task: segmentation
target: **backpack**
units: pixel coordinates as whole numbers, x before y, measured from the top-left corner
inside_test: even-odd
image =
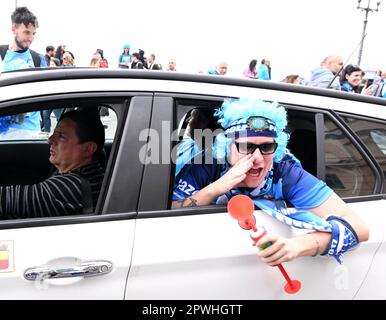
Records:
[[[139,60],[137,61],[133,63],[132,62],[131,69],[144,69],[144,67],[143,63]]]
[[[30,53],[31,53],[35,68],[36,67],[40,67],[41,63],[40,55],[36,52],[30,49]],[[2,60],[4,61],[5,56],[7,52],[9,46],[7,45],[0,45],[0,55]]]

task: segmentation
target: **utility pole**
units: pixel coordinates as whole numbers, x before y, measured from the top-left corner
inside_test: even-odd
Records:
[[[18,0],[15,0],[15,9],[19,8],[18,7]]]
[[[360,5],[362,0],[358,0],[357,10],[358,9],[365,11],[365,16],[363,28],[361,45],[360,46],[358,60],[358,66],[360,66],[361,61],[362,57],[364,40],[365,37],[367,24],[368,20],[368,16],[369,12],[376,12],[380,9],[378,9],[381,2],[379,1],[377,1],[376,5],[377,5],[376,9],[372,9],[370,5],[371,0],[368,0],[368,2],[367,7],[361,7]]]

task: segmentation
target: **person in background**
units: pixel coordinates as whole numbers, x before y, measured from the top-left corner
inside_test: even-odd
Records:
[[[104,55],[104,51],[101,49],[97,49],[95,53],[98,53],[100,56],[99,67],[102,68],[109,68],[109,65],[107,59],[105,59]]]
[[[59,59],[60,63],[60,65],[63,65],[63,55],[65,51],[65,47],[67,46],[64,45],[59,45],[56,50],[55,54],[55,58]]]
[[[261,80],[269,80],[271,79],[270,74],[270,68],[269,70],[270,63],[268,60],[264,59],[262,59],[261,64],[258,71],[258,79]]]
[[[19,7],[12,13],[11,17],[13,40],[10,45],[0,45],[0,53],[3,63],[3,72],[15,70],[44,67],[48,67],[44,56],[30,49],[31,46],[35,38],[36,30],[38,27],[38,21],[36,16],[26,7]]]
[[[102,58],[99,52],[96,52],[92,57],[91,62],[90,60],[89,67],[92,68],[102,68],[100,62]],[[109,110],[107,107],[103,106],[100,107],[100,111],[99,113],[101,117],[109,117]],[[108,125],[104,125],[104,126],[107,130]],[[109,118],[104,118],[109,120],[111,119]]]
[[[373,83],[379,82],[381,80],[382,74],[382,70],[379,69],[377,70],[376,71],[373,78]]]
[[[143,63],[141,62],[139,53],[134,53],[133,52],[132,57],[131,69],[144,69]]]
[[[69,51],[65,51],[63,55],[63,66],[66,67],[75,67],[75,58],[73,54]]]
[[[243,75],[243,76],[248,78],[257,79],[258,77],[258,72],[256,67],[257,65],[257,61],[258,60],[254,59],[250,61],[248,68],[244,70]]]
[[[287,76],[282,80],[281,81],[281,82],[288,83],[297,84],[301,84],[301,82],[302,80],[300,76],[296,74],[291,74]]]
[[[144,68],[147,69],[148,69],[148,62],[145,56],[145,51],[141,49],[139,49],[139,59],[142,63]]]
[[[304,256],[328,255],[334,257],[339,263],[343,263],[343,253],[356,247],[362,241],[367,241],[369,237],[369,228],[354,210],[349,206],[325,183],[304,170],[299,161],[287,149],[289,134],[285,131],[287,124],[287,113],[284,107],[275,102],[268,102],[250,97],[236,99],[226,99],[215,114],[224,131],[216,135],[213,151],[214,160],[204,164],[194,164],[186,169],[181,168],[182,175],[176,178],[172,201],[172,208],[201,206],[214,204],[226,205],[231,198],[237,195],[246,195],[254,202],[256,209],[261,209],[272,218],[292,226],[313,231],[290,238],[285,238],[276,234],[266,234],[255,245],[260,247],[270,242],[270,246],[259,252],[259,255],[266,264],[273,266]],[[286,203],[291,203],[295,208],[287,209]]]
[[[118,68],[125,69],[129,69],[131,65],[132,59],[130,52],[130,43],[129,45],[128,43],[123,45],[123,51],[121,55],[119,56],[118,61]]]
[[[176,68],[176,60],[174,58],[170,58],[172,59],[169,59],[167,71],[177,71]]]
[[[49,66],[51,58],[55,56],[55,48],[52,46],[47,46],[46,49],[46,53],[45,57],[47,66]]]
[[[101,55],[97,52],[92,56],[90,63],[89,62],[89,67],[94,68],[100,68]]]
[[[266,62],[268,69],[269,78],[271,81],[272,77],[272,73],[271,75],[272,70],[270,60],[267,60]]]
[[[208,74],[215,75],[226,75],[228,68],[228,63],[224,61],[221,61],[215,68],[208,71]]]
[[[379,81],[376,81],[374,84],[373,82],[372,95],[373,96],[386,98],[386,85],[385,87],[386,79],[386,71],[383,71],[381,74]]]
[[[162,68],[161,64],[160,64],[156,62],[155,61],[155,56],[154,54],[150,54],[147,59],[148,65],[148,69],[151,70],[162,70]]]
[[[54,57],[53,56],[50,60],[49,67],[51,68],[55,67],[59,67],[61,66],[60,61],[60,60]]]
[[[360,67],[350,64],[343,69],[343,70],[341,74],[340,79],[341,90],[347,92],[360,93],[366,95],[371,95],[372,90],[372,86],[371,85],[367,87],[365,86],[363,87],[361,86],[364,73]]]
[[[36,16],[26,7],[17,7],[11,16],[13,40],[10,45],[4,45],[0,46],[0,56],[2,60],[3,72],[8,71],[33,68],[38,67],[47,67],[45,56],[29,49],[35,38],[36,29],[38,28],[38,21]],[[1,129],[0,140],[7,139],[20,139],[37,138],[41,128],[40,121],[40,112],[37,111],[10,116],[3,118]]]
[[[332,89],[341,90],[341,87],[338,75],[339,71],[343,68],[343,61],[341,57],[337,55],[331,55],[324,58],[324,59],[319,67],[316,68],[311,71],[311,77],[308,85],[316,87]]]
[[[58,121],[64,109],[62,108],[58,108],[54,109],[46,109],[42,111],[41,112],[42,123],[41,126],[41,131],[38,135],[42,138],[48,138],[51,131],[51,114],[54,113],[56,120],[57,121]],[[60,67],[60,63],[59,59],[52,57],[51,58],[49,66],[51,68],[53,68]]]

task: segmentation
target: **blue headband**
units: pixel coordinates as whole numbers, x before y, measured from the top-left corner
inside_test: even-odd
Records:
[[[277,138],[276,124],[271,120],[267,118],[260,116],[252,116],[248,118],[242,118],[238,119],[233,122],[226,128],[224,133],[227,137],[231,137],[235,139],[242,135],[245,136],[260,136]]]

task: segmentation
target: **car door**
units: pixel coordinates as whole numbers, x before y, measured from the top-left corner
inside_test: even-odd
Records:
[[[98,204],[95,213],[85,215],[48,218],[19,219],[0,221],[0,299],[123,299],[126,280],[130,266],[134,239],[136,210],[143,166],[143,162],[139,157],[139,146],[138,137],[141,131],[149,125],[152,103],[152,94],[136,95],[110,92],[76,93],[63,94],[63,86],[60,95],[39,96],[32,99],[14,100],[0,104],[2,114],[23,112],[46,105],[53,107],[75,101],[85,107],[91,104],[111,105],[110,113],[116,117],[114,123],[116,131],[107,162],[105,176]],[[19,146],[12,148],[16,141],[1,141],[0,149],[5,150],[3,145],[8,145],[8,150],[20,150]],[[28,161],[28,155],[19,154],[18,156]],[[34,141],[23,141],[29,144],[32,149]],[[39,146],[43,141],[35,141]]]
[[[378,165],[381,172],[381,176],[386,177],[386,121],[383,119],[379,119],[344,113],[340,113],[339,116],[347,126],[350,131],[358,137],[359,141],[363,144]],[[361,299],[367,299],[370,297],[373,299],[386,299],[382,289],[386,284],[379,276],[383,271],[386,261],[386,251],[384,240],[385,232],[377,234],[377,238],[382,239],[376,249],[377,250],[372,263],[365,280],[357,294],[356,298]],[[368,221],[372,226],[371,232],[374,233],[372,237],[376,236],[375,232],[378,230],[376,224],[384,225],[384,209],[385,204],[377,208],[369,206],[362,209],[375,218]],[[386,188],[386,179],[383,179],[382,192],[384,195]]]
[[[383,190],[379,183],[383,178],[367,149],[356,140],[356,136],[338,121],[330,111],[292,104],[287,106],[292,118],[293,129],[304,130],[300,135],[297,147],[304,151],[314,150],[314,154],[305,154],[302,160],[315,159],[305,165],[319,178],[327,178],[332,185],[369,225],[371,232],[370,239],[355,250],[346,254],[343,265],[339,265],[333,258],[323,256],[299,258],[283,265],[291,279],[302,281],[302,289],[295,295],[289,295],[283,290],[286,282],[278,267],[270,267],[261,262],[250,238],[249,231],[243,230],[222,206],[210,206],[169,210],[174,177],[174,166],[159,159],[157,163],[149,163],[145,168],[136,227],[136,239],[133,251],[133,259],[126,289],[126,299],[352,299],[356,297],[366,279],[377,251],[382,244],[386,221],[380,211],[385,205]],[[180,125],[179,108],[183,108],[184,112],[195,107],[218,107],[223,99],[214,97],[200,98],[180,95],[174,99],[169,96],[159,96],[155,98],[151,127],[163,141],[170,140],[168,134]],[[305,232],[288,226],[257,210],[254,214],[258,225],[264,226],[268,232],[280,234],[285,237],[292,237]],[[305,131],[309,131],[311,144],[305,142]],[[381,281],[376,286],[379,291],[386,285]],[[355,175],[356,181],[348,179]],[[296,156],[303,156],[301,151]]]

